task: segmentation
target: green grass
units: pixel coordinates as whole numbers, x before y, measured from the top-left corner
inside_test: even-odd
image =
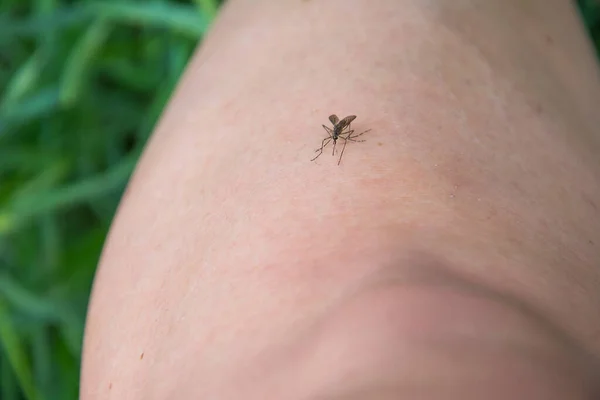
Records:
[[[82,331],[92,278],[106,233],[124,187],[140,152],[197,42],[206,30],[218,7],[218,0],[175,1],[137,0],[100,1],[72,0],[2,0],[0,7],[0,399],[68,400],[77,398]],[[596,0],[579,1],[600,55],[600,6]]]
[[[0,4],[0,399],[77,399],[82,332],[91,283],[101,248],[118,201],[139,154],[197,42],[206,30],[218,7],[217,0],[177,1],[113,1],[3,0]]]
[[[584,22],[587,27],[595,47],[597,54],[600,59],[600,0],[578,0],[577,2],[580,8]]]

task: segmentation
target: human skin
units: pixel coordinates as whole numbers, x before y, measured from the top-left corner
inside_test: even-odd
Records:
[[[143,155],[118,212],[97,273],[86,327],[81,390],[82,400],[109,399],[591,399],[598,394],[597,375],[600,352],[600,124],[600,82],[596,61],[572,3],[564,0],[413,1],[383,0],[230,0],[194,58]],[[358,133],[370,128],[363,143],[349,143],[339,167],[330,147],[314,162],[310,161],[326,133],[321,126],[330,114],[359,116],[351,125]]]

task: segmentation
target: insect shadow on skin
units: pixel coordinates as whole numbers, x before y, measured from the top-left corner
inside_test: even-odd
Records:
[[[324,139],[319,149],[314,151],[319,153],[310,161],[315,161],[323,152],[324,148],[333,140],[332,156],[335,155],[337,141],[340,139],[344,139],[344,144],[337,164],[340,165],[345,148],[348,141],[357,142],[363,142],[366,140],[357,140],[356,138],[370,131],[370,129],[358,134],[354,134],[354,130],[351,129],[351,123],[356,117],[354,114],[346,117],[341,120],[334,114],[329,116],[329,120],[333,125],[333,129],[324,125],[322,125],[329,135],[329,136]]]

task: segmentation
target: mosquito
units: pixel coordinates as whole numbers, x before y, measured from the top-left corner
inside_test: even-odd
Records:
[[[323,140],[320,148],[314,151],[319,153],[311,161],[315,160],[322,154],[325,147],[333,140],[333,145],[332,156],[335,155],[336,144],[339,139],[344,139],[344,144],[337,164],[340,165],[345,148],[348,141],[359,142],[363,142],[366,140],[356,140],[356,138],[370,131],[371,129],[365,131],[359,134],[353,135],[355,131],[351,129],[351,124],[354,119],[356,119],[356,115],[351,115],[346,117],[341,120],[334,114],[329,116],[329,120],[333,125],[333,129],[326,126],[322,125],[329,135]]]

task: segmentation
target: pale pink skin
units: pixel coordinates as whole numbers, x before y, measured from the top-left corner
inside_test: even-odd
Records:
[[[82,400],[111,399],[591,399],[600,346],[600,85],[594,53],[570,0],[410,0],[230,0],[184,76],[136,171],[109,236],[95,283],[86,330],[81,396]],[[349,143],[340,166],[329,152],[310,162],[326,133],[321,126],[331,114],[358,116],[351,126],[358,132],[371,128],[363,143]]]

